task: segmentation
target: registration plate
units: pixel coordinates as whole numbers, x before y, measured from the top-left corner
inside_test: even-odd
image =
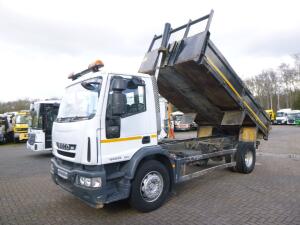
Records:
[[[58,168],[57,173],[59,174],[57,175],[64,179],[68,179],[68,172],[65,171]]]

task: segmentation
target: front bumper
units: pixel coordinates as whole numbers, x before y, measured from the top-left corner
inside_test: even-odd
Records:
[[[51,148],[46,149],[45,150],[44,145],[43,143],[34,142],[32,145],[28,143],[28,140],[26,145],[27,149],[27,150],[36,151],[50,151],[53,149]]]
[[[279,125],[282,124],[286,124],[288,122],[284,120],[275,120],[274,123]]]
[[[14,138],[19,140],[20,141],[24,140],[28,140],[28,133],[14,133]]]
[[[86,203],[92,207],[97,208],[102,208],[104,203],[106,203],[107,197],[109,195],[109,191],[107,190],[106,181],[106,177],[105,170],[103,169],[92,171],[83,170],[80,166],[70,166],[64,165],[61,161],[55,158],[51,158],[51,171],[52,178],[54,182]],[[101,188],[91,188],[80,186],[78,180],[78,175],[81,176],[93,178],[91,177],[101,177],[102,183]],[[59,176],[58,171],[61,171]],[[65,174],[62,176],[61,174]]]

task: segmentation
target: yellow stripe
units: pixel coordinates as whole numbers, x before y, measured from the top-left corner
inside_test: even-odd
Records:
[[[143,138],[143,136],[132,136],[132,137],[116,138],[110,139],[106,139],[99,141],[102,143],[106,143],[119,142],[128,141],[135,140],[139,140]],[[152,138],[156,138],[157,136],[156,134],[152,134],[151,137]]]
[[[208,63],[212,66],[217,73],[222,77],[225,82],[238,97],[246,107],[251,113],[254,117],[257,122],[266,129],[268,129],[267,128],[259,118],[257,115],[251,108],[247,103],[239,94],[227,78],[211,60],[207,57],[207,59]]]

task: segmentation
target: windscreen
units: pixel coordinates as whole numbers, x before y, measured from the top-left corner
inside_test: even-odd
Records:
[[[296,115],[296,113],[290,113],[289,115],[288,113],[288,118],[291,119],[295,119]]]
[[[282,112],[278,112],[277,115],[277,117],[284,117],[285,115],[286,114]]]
[[[176,115],[172,117],[175,119],[173,120],[177,121],[181,121],[183,116],[184,115]]]
[[[31,111],[32,121],[32,128],[35,129],[51,129],[52,127],[52,125],[57,116],[58,112],[59,104],[57,103],[52,104],[50,103],[42,103],[38,104],[34,104],[34,106]]]
[[[30,116],[28,115],[17,115],[16,118],[16,124],[29,124],[30,122]]]
[[[194,116],[188,115],[184,115],[182,118],[181,122],[187,124],[189,124],[194,122]]]
[[[96,113],[97,108],[98,98],[100,93],[102,82],[102,77],[97,77],[80,82],[68,87],[62,100],[60,106],[56,122],[72,122],[76,121],[89,119],[93,118]]]

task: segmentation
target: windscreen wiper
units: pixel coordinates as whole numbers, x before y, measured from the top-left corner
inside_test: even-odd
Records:
[[[73,116],[75,117],[71,117],[70,120],[71,121],[75,121],[89,119],[89,117],[87,116]]]

